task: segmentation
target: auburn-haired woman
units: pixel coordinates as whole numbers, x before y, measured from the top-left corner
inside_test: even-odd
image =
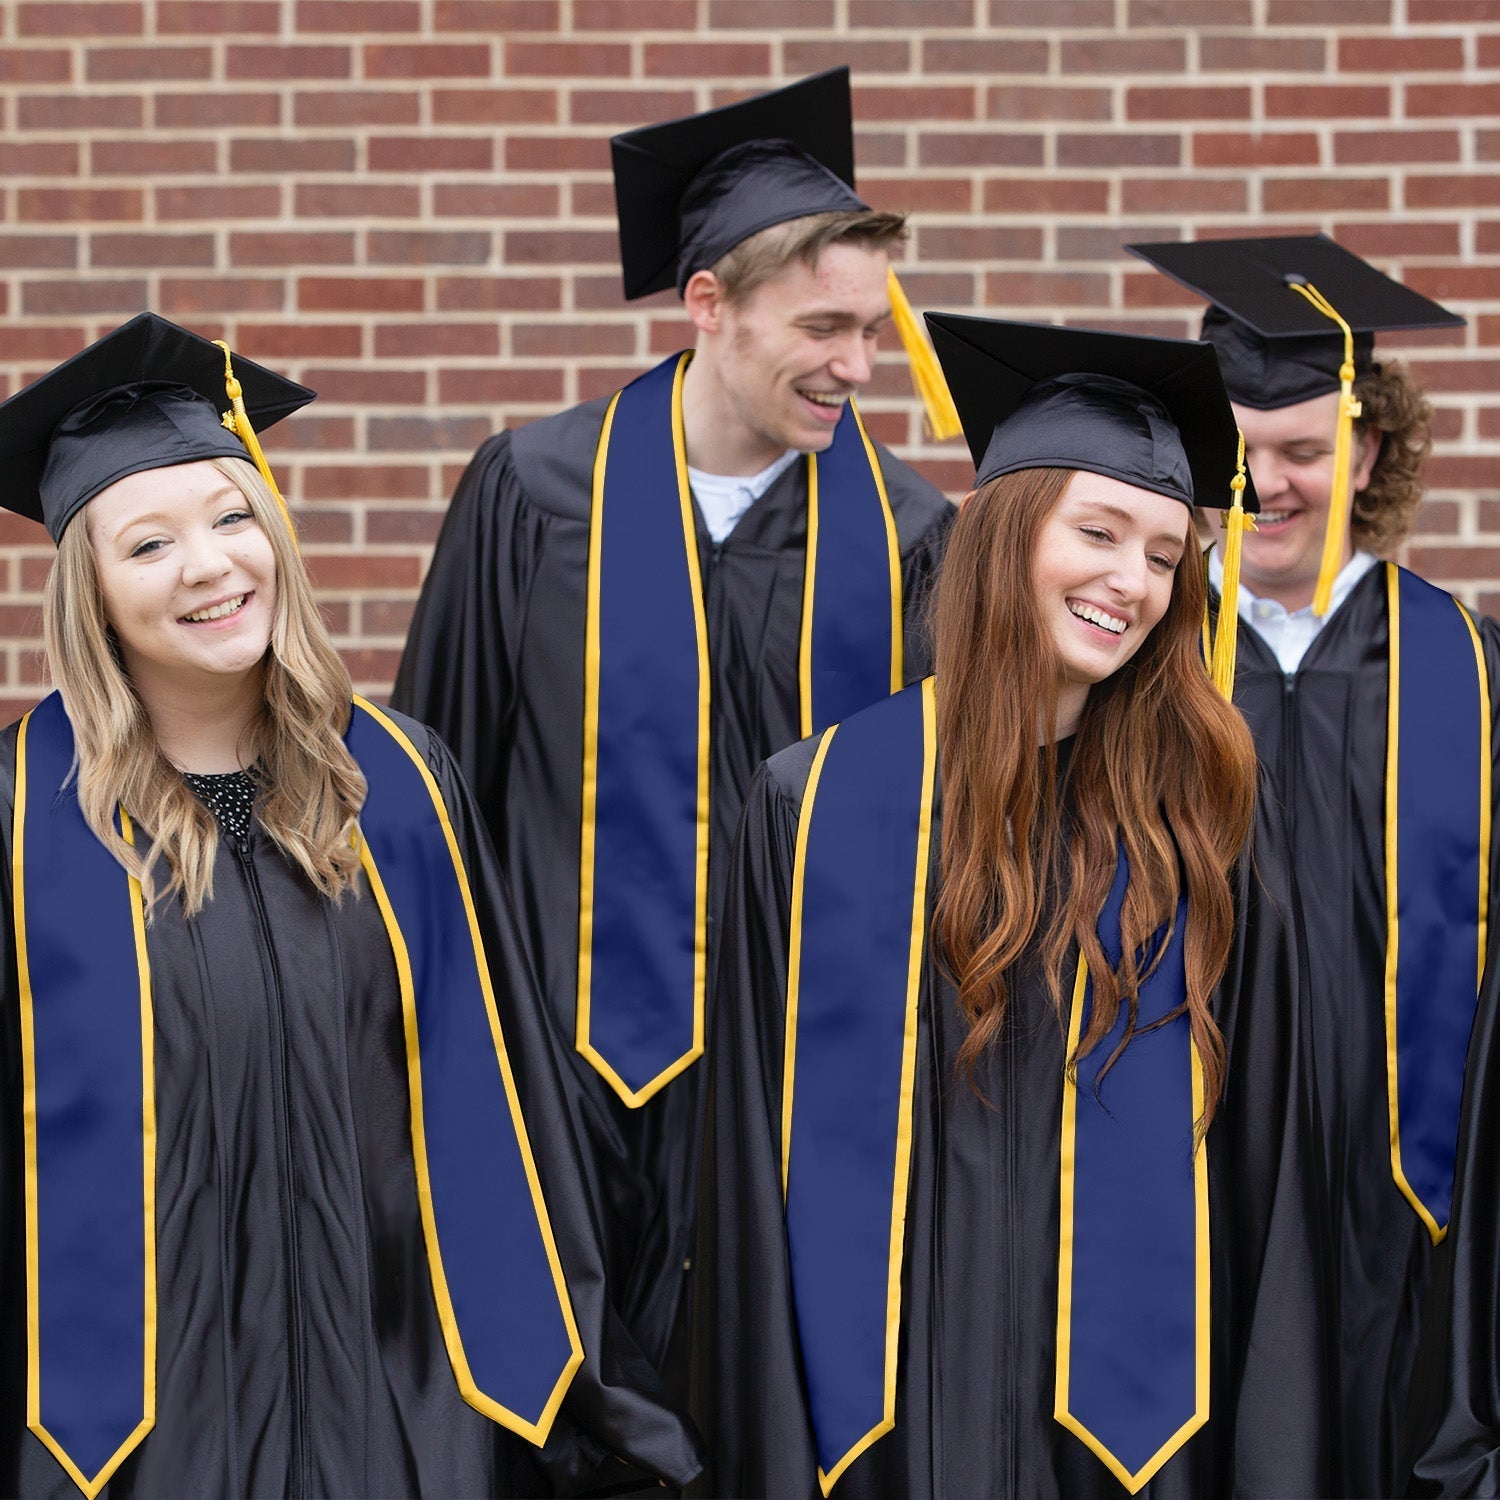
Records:
[[[696,1395],[713,1462],[707,1492],[741,1496],[1182,1496],[1325,1494],[1325,1398],[1317,1183],[1290,882],[1267,824],[1248,732],[1205,672],[1201,649],[1205,580],[1191,525],[1192,505],[1230,502],[1236,437],[1211,350],[1206,345],[937,317],[933,332],[981,469],[953,531],[935,610],[936,677],[766,762],[750,794],[731,883],[718,1000]]]
[[[639,1357],[613,1329],[574,1141],[573,1091],[517,946],[513,921],[470,800],[443,746],[424,728],[356,698],[314,603],[292,530],[250,427],[288,414],[313,394],[145,313],[0,406],[7,506],[44,520],[59,548],[43,607],[54,693],[0,739],[6,865],[0,1042],[0,1492],[39,1495],[527,1495],[626,1475],[610,1454],[680,1481],[697,1470],[694,1442]]]

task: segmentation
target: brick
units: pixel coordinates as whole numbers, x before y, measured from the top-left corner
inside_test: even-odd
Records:
[[[528,182],[459,182],[433,184],[433,212],[439,217],[486,218],[557,217],[561,195],[555,184]]]
[[[541,265],[550,268],[560,263],[613,264],[618,256],[618,241],[614,231],[551,229],[547,230],[507,230],[504,234],[503,262],[513,265]]]
[[[615,220],[617,208],[612,180],[590,180],[575,178],[567,184],[567,200],[562,212],[564,217],[570,216]],[[868,200],[867,177],[862,173],[860,177],[861,194]]]
[[[849,66],[854,76],[866,79],[873,75],[906,73],[912,65],[912,43],[905,39],[840,39],[833,40],[787,38],[783,43],[784,66],[789,75],[800,76],[843,65]],[[618,4],[628,7],[630,15],[638,14],[639,0],[613,0]],[[575,16],[579,16],[582,5],[598,0],[575,0]],[[652,10],[659,9],[659,0]]]
[[[96,140],[91,145],[91,165],[94,175],[145,177],[196,174],[211,175],[217,168],[217,145],[211,140],[183,141],[148,138]]]
[[[488,43],[460,44],[456,43],[415,44],[371,43],[363,47],[364,75],[367,79],[398,78],[402,79],[488,77],[492,74],[492,49]]]
[[[436,356],[494,358],[500,354],[498,327],[493,321],[487,320],[481,323],[411,323],[378,325],[375,330],[375,353],[377,357],[414,358]]]
[[[90,259],[95,267],[131,268],[190,267],[211,268],[215,262],[215,242],[212,234],[165,234],[161,233],[113,234],[95,232],[90,238]]]
[[[123,280],[75,279],[25,281],[21,288],[21,311],[28,316],[75,317],[104,314],[131,315],[150,305],[147,280],[143,277]]]
[[[1457,130],[1363,130],[1350,132],[1339,131],[1334,134],[1334,160],[1337,165],[1434,164],[1459,161],[1460,139]],[[1478,154],[1484,159],[1482,147]]]
[[[307,557],[308,570],[316,588],[337,589],[415,587],[420,581],[420,570],[417,558],[366,553],[362,554],[343,553],[331,554],[317,553]]]
[[[554,89],[487,88],[483,89],[439,89],[432,92],[432,117],[435,124],[456,124],[467,125],[528,123],[554,124],[559,117],[559,95]]]
[[[252,278],[245,276],[183,278],[163,277],[160,282],[159,312],[179,320],[202,315],[217,317],[227,313],[281,311],[286,300],[286,286],[280,278]]]
[[[0,47],[0,84],[36,85],[68,82],[72,75],[71,54],[66,51],[47,48],[23,47]]]
[[[636,329],[629,324],[590,320],[537,324],[516,324],[511,331],[511,353],[518,358],[535,358],[604,355],[629,358],[636,351]]]
[[[421,214],[420,192],[417,185],[397,182],[384,183],[360,181],[347,183],[298,183],[294,190],[294,211],[298,217],[314,219],[351,217],[416,218]]]
[[[1044,138],[1038,135],[1009,132],[962,132],[940,133],[923,131],[918,139],[918,162],[923,167],[980,166],[1042,166],[1044,159]]]
[[[533,402],[551,405],[561,404],[565,398],[562,370],[558,368],[519,368],[514,366],[501,368],[488,367],[465,370],[440,370],[438,382],[438,400],[443,407],[485,405],[493,405],[505,402]]]
[[[368,170],[398,173],[420,173],[433,170],[464,171],[492,171],[494,166],[494,145],[490,137],[449,137],[428,134],[424,136],[384,137],[372,138],[368,144]]]
[[[1149,28],[1221,26],[1251,26],[1255,20],[1252,0],[1128,0],[1127,25],[1133,28]]]
[[[512,136],[506,141],[504,165],[510,171],[608,171],[610,164],[610,150],[607,138],[579,136]]]
[[[265,137],[235,139],[230,142],[230,167],[233,172],[261,172],[278,175],[312,172],[335,171],[352,172],[357,166],[356,147],[353,139],[332,137]]]
[[[905,167],[908,163],[905,133],[862,130],[856,127],[855,137],[856,168],[861,172],[873,167]]]
[[[229,45],[226,50],[225,75],[230,80],[342,79],[351,77],[353,70],[353,50],[346,46],[280,44],[260,43],[252,46]]]
[[[1333,234],[1342,246],[1364,257],[1399,257],[1411,255],[1443,256],[1460,254],[1458,225],[1415,220],[1389,223],[1374,223],[1357,221],[1335,224]],[[1478,225],[1480,243],[1477,247],[1482,252],[1485,224]],[[1500,252],[1500,235],[1490,249]]]
[[[1104,74],[1127,77],[1152,73],[1180,73],[1186,66],[1186,42],[1180,37],[1113,37],[1109,38],[1063,38],[1060,49],[1061,69],[1064,74]]]
[[[289,323],[267,323],[242,320],[239,324],[236,346],[258,360],[310,357],[325,358],[358,358],[363,352],[362,327],[356,323],[338,324],[301,321]]]
[[[293,120],[297,126],[328,126],[417,124],[420,119],[420,94],[403,90],[318,90],[297,93],[293,101]]]
[[[628,44],[587,42],[507,42],[504,49],[504,70],[507,75],[568,78],[602,77],[616,80],[631,77],[631,50]]]
[[[492,234],[483,230],[420,231],[414,230],[372,230],[367,233],[367,255],[371,265],[407,265],[417,267],[461,265],[484,265],[489,261],[492,251]]]
[[[1409,264],[1405,268],[1403,282],[1426,295],[1440,301],[1470,298],[1488,300],[1500,299],[1500,266],[1455,266],[1429,267]],[[1500,362],[1493,368],[1500,373]]]
[[[960,177],[946,178],[923,174],[918,176],[877,178],[863,175],[859,182],[860,194],[872,207],[905,213],[921,211],[931,213],[967,213],[972,209],[973,189],[968,179]]]
[[[404,640],[408,632],[414,609],[414,600],[374,599],[366,597],[361,602],[361,625],[366,634],[378,637],[392,637]]]
[[[1500,0],[1408,0],[1408,12],[1410,20],[1423,24],[1432,24],[1448,22],[1491,22],[1500,20]]]
[[[79,148],[73,141],[15,142],[0,140],[0,175],[7,178],[77,176],[79,169]]]
[[[246,184],[237,185],[202,184],[190,186],[155,186],[152,193],[157,221],[225,221],[280,217],[282,196],[280,188],[272,184]]]
[[[342,369],[324,366],[305,368],[301,378],[318,392],[320,400],[333,404],[380,405],[422,405],[427,399],[426,373],[420,370],[400,370],[364,366]]]
[[[1434,453],[1424,466],[1423,475],[1429,489],[1493,489],[1500,484],[1500,456],[1461,455]],[[1421,513],[1424,517],[1434,508],[1434,501],[1428,500],[1422,504]]]
[[[1266,21],[1271,26],[1287,25],[1296,26],[1315,24],[1327,27],[1387,26],[1392,22],[1393,0],[1319,0],[1315,11],[1310,10],[1306,0],[1267,0]]]
[[[1067,306],[1108,306],[1110,278],[1107,274],[1057,271],[1007,271],[986,273],[984,281],[986,305],[1020,306],[1038,309]]]
[[[354,420],[346,416],[314,415],[299,413],[278,426],[271,435],[272,441],[296,452],[346,452],[354,447],[356,432]]]
[[[216,91],[176,94],[156,94],[154,98],[154,123],[158,128],[234,126],[275,128],[282,123],[282,99],[279,94]]]
[[[354,542],[354,517],[349,511],[308,511],[298,508],[293,513],[299,541],[304,545],[348,545]],[[346,626],[348,609],[346,604]]]
[[[1114,132],[1107,134],[1059,134],[1057,142],[1057,163],[1059,167],[1176,166],[1182,162],[1182,138],[1176,134]]]
[[[707,29],[711,31],[730,30],[827,30],[835,24],[835,0],[708,0]]]
[[[77,268],[79,255],[79,239],[73,235],[46,235],[0,233],[0,269],[18,269],[32,271],[41,269],[60,270]]]
[[[910,31],[913,18],[910,0],[848,0],[848,25],[853,30],[891,28]],[[921,15],[923,25],[930,28],[971,26],[976,22],[976,0],[923,0]]]
[[[433,28],[438,31],[471,31],[499,35],[520,31],[549,32],[559,28],[559,0],[437,0]],[[582,0],[575,0],[575,27],[580,30],[594,30],[598,27],[579,13]],[[655,0],[653,15],[657,14],[663,0]]]
[[[604,124],[625,128],[693,113],[697,108],[696,94],[690,89],[598,89],[586,88],[571,91],[568,102],[568,119],[575,124]]]
[[[76,325],[37,327],[19,327],[0,325],[0,358],[8,361],[35,360],[56,363],[78,352],[89,341],[84,329]]]
[[[380,508],[368,511],[366,515],[366,541],[373,545],[430,545],[436,541],[443,522],[444,511],[438,507],[423,510]]]
[[[1497,46],[1497,38],[1492,35],[1480,35],[1477,39],[1477,59],[1480,67],[1494,67],[1500,60],[1500,46]]]
[[[1424,499],[1416,515],[1415,534],[1420,537],[1431,536],[1457,536],[1460,528],[1460,510],[1456,502]],[[1432,460],[1424,470],[1424,477],[1430,485],[1434,483],[1432,472]]]
[[[1459,37],[1401,35],[1388,37],[1374,36],[1347,36],[1339,38],[1337,44],[1338,69],[1341,73],[1372,72],[1384,75],[1400,75],[1422,71],[1462,72],[1465,66],[1463,40]]]
[[[1500,575],[1500,546],[1455,545],[1439,546],[1415,544],[1410,549],[1408,561],[1412,569],[1425,578],[1448,581],[1465,580],[1486,581]]]
[[[1282,86],[1267,84],[1265,91],[1265,114],[1268,119],[1286,118],[1309,119],[1368,117],[1387,118],[1391,113],[1391,90],[1383,85],[1343,85],[1313,84]]]
[[[1414,173],[1407,175],[1404,186],[1405,208],[1487,207],[1500,205],[1500,176],[1475,174],[1422,176]]]
[[[969,306],[974,304],[976,288],[973,271],[953,271],[933,272],[908,263],[898,267],[902,285],[915,307],[950,306]],[[690,338],[690,330],[684,328],[684,333]]]
[[[297,306],[304,311],[352,312],[422,311],[424,303],[424,285],[421,279],[390,277],[337,278],[303,277],[297,280]]]
[[[143,32],[144,12],[140,0],[69,0],[68,4],[45,3],[21,3],[15,10],[17,35],[21,37],[80,37],[89,39],[138,35]]]
[[[1041,27],[1066,29],[1071,28],[1112,29],[1114,25],[1114,0],[1053,0],[1040,6],[1033,0],[988,0],[988,24],[994,27],[1014,28]]]
[[[556,277],[524,277],[510,276],[466,277],[439,277],[435,283],[436,310],[443,311],[537,311],[560,309],[561,305],[561,284]]]
[[[1072,86],[996,85],[988,89],[986,111],[990,119],[1010,121],[1106,121],[1113,117],[1113,97],[1110,89]]]
[[[1202,308],[1202,299],[1166,276],[1156,273],[1127,271],[1122,278],[1122,304],[1125,309],[1154,308]]]
[[[355,236],[351,233],[332,233],[324,231],[302,232],[279,229],[272,232],[257,233],[237,232],[229,236],[230,263],[237,266],[284,267],[313,264],[353,265],[355,258]]]
[[[1199,36],[1199,67],[1206,72],[1232,72],[1271,73],[1305,71],[1322,72],[1327,64],[1327,45],[1322,37],[1228,34]]]
[[[482,417],[403,417],[371,418],[368,424],[368,447],[379,452],[455,450],[466,453],[472,452],[490,433],[489,423]],[[376,586],[397,586],[399,581],[372,578],[365,581]]]
[[[139,95],[91,94],[49,94],[20,95],[16,101],[18,127],[24,129],[71,131],[138,129],[144,124],[144,101]]]
[[[646,42],[643,46],[643,70],[646,77],[684,77],[688,78],[725,77],[736,79],[763,77],[771,72],[771,57],[769,44],[754,42],[693,41],[689,42]],[[590,73],[597,71],[594,66],[579,71]]]
[[[1251,90],[1247,87],[1163,87],[1129,88],[1126,92],[1126,118],[1130,120],[1150,120],[1249,119],[1251,111]]]
[[[156,46],[148,47],[90,48],[85,55],[85,76],[90,82],[176,80],[208,80],[212,72],[212,50],[205,46]]]
[[[1390,207],[1390,184],[1387,178],[1355,178],[1346,174],[1334,177],[1267,179],[1262,186],[1263,206],[1267,212],[1294,212],[1384,210]]]
[[[418,31],[421,25],[421,6],[414,0],[360,0],[356,27],[360,33],[410,33]],[[351,28],[348,0],[297,0],[295,11],[295,29],[302,35],[324,32],[347,34]]]
[[[1046,41],[1033,39],[980,37],[976,38],[926,38],[921,45],[921,70],[927,73],[979,73],[988,74],[1046,73],[1050,65],[1050,46]],[[922,119],[927,117],[915,110],[908,118]]]
[[[24,222],[105,222],[113,220],[140,220],[143,212],[143,195],[139,189],[129,188],[94,189],[86,188],[44,189],[40,188],[19,188],[16,193],[17,217]]]
[[[1432,117],[1457,118],[1500,115],[1500,83],[1464,83],[1454,81],[1441,84],[1407,84],[1404,89],[1406,113],[1410,117]]]
[[[197,36],[235,36],[255,33],[273,35],[279,33],[283,8],[281,0],[156,0],[156,29],[160,35],[177,34]]]
[[[855,117],[867,121],[907,121],[917,118],[927,122],[943,120],[972,121],[975,115],[976,92],[971,85],[946,87],[860,87],[853,90],[853,108]]]
[[[1154,242],[1170,239],[1176,234],[1176,227],[1171,225],[1137,225],[1127,227],[1111,226],[1059,226],[1056,231],[1056,257],[1061,262],[1098,261],[1116,261],[1122,258],[1124,245],[1137,242]]]
[[[1193,165],[1214,167],[1235,166],[1241,167],[1297,165],[1317,165],[1319,161],[1318,137],[1309,133],[1279,132],[1197,132],[1193,138]]]
[[[431,489],[427,468],[413,465],[384,464],[377,466],[339,464],[335,465],[305,465],[301,471],[300,492],[305,500],[314,501],[353,499],[380,500],[419,500],[429,498]]]
[[[1110,184],[1104,179],[1074,179],[1049,176],[1045,178],[993,179],[984,184],[984,211],[1003,214],[1108,213]]]

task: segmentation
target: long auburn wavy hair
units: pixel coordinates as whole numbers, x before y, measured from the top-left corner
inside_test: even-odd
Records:
[[[44,635],[49,665],[74,730],[79,805],[90,828],[121,865],[141,883],[148,910],[179,891],[186,914],[193,917],[212,896],[214,862],[219,838],[217,821],[162,753],[140,698],[125,669],[105,613],[86,511],[65,530],[43,596]],[[271,543],[277,570],[277,593],[270,644],[264,663],[264,705],[250,733],[259,825],[322,893],[338,900],[354,883],[360,865],[354,838],[367,784],[343,740],[352,713],[352,684],[316,606],[308,576],[280,506],[251,462],[228,458],[211,461],[240,491]],[[152,837],[144,851],[125,841],[114,824],[117,805]],[[156,881],[159,862],[168,870],[166,882]]]
[[[1136,1034],[1141,966],[1156,931],[1174,921],[1180,896],[1187,897],[1185,1008],[1204,1070],[1205,1100],[1199,1133],[1207,1130],[1222,1090],[1226,1051],[1209,1000],[1228,963],[1235,922],[1230,876],[1250,831],[1256,786],[1256,753],[1243,719],[1214,689],[1200,654],[1206,582],[1192,548],[1176,571],[1167,612],[1127,665],[1088,693],[1067,771],[1066,798],[1058,797],[1056,730],[1060,674],[1055,647],[1038,614],[1032,571],[1040,530],[1059,502],[1073,471],[1036,468],[1000,477],[968,498],[954,524],[935,601],[934,634],[944,809],[940,890],[933,921],[934,949],[955,984],[968,1029],[958,1060],[972,1082],[976,1062],[1002,1031],[1012,968],[1038,944],[1044,976],[1065,1025],[1062,967],[1074,942],[1087,960],[1094,988],[1089,1023],[1068,1063],[1071,1070],[1112,1031],[1125,1004],[1128,1024],[1104,1071]],[[1124,955],[1117,969],[1108,964],[1095,928],[1116,871],[1118,849],[1126,853],[1131,873],[1120,924]]]

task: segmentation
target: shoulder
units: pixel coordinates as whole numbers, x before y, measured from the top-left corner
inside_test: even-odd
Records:
[[[590,512],[594,460],[610,397],[603,397],[574,407],[501,435],[510,437],[508,458],[518,483],[527,496],[539,509],[573,519],[586,520]]]
[[[922,541],[935,531],[945,531],[956,514],[956,506],[931,483],[882,444],[874,442],[883,480],[902,541],[903,549]]]
[[[436,731],[424,723],[391,707],[379,705],[379,714],[392,725],[436,779],[446,795],[452,782],[459,777],[451,751]]]

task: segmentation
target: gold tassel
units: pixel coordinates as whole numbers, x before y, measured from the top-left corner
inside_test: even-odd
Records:
[[[1326,615],[1331,605],[1333,584],[1342,566],[1344,538],[1348,525],[1350,502],[1349,488],[1353,423],[1362,413],[1362,403],[1353,396],[1352,387],[1355,374],[1352,330],[1346,321],[1310,282],[1290,282],[1293,289],[1342,329],[1344,340],[1344,358],[1340,370],[1341,385],[1328,519],[1318,579],[1312,606],[1315,615],[1321,618]]]
[[[1232,504],[1221,520],[1225,532],[1221,600],[1211,670],[1214,683],[1226,700],[1232,700],[1236,664],[1239,584],[1243,535],[1246,530],[1256,530],[1254,520],[1244,509],[1243,496],[1246,485],[1243,433],[1239,433],[1237,471],[1231,480]]]
[[[231,351],[227,341],[214,339],[213,343],[225,352],[225,382],[226,394],[231,403],[231,410],[222,414],[222,424],[237,435],[244,444],[256,467],[279,505],[295,546],[297,542],[296,529],[288,507],[276,483],[249,418],[244,404],[242,388],[233,371]]]
[[[962,435],[962,426],[938,360],[926,337],[893,267],[888,271],[888,288],[894,323],[905,350],[915,391],[923,404],[928,433],[934,440],[946,440]]]

